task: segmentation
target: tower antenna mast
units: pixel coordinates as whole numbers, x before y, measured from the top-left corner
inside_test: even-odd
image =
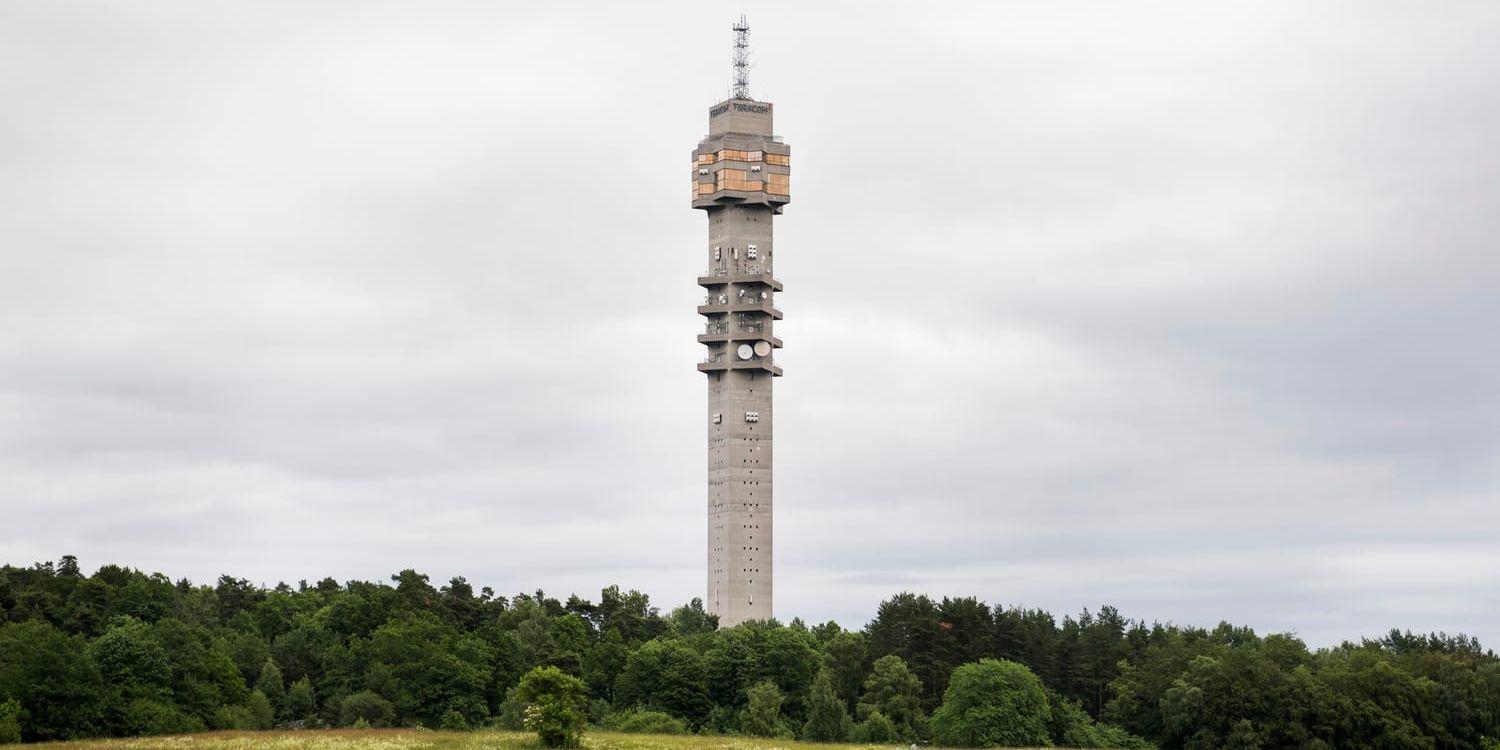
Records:
[[[733,80],[731,92],[731,98],[740,99],[751,99],[748,78],[750,65],[749,56],[749,26],[746,18],[743,14],[737,23],[732,26],[734,33],[733,68]]]

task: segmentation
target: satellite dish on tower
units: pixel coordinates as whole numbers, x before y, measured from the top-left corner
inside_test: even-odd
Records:
[[[755,352],[754,348],[748,344],[741,344],[737,349],[737,355],[742,360],[749,360]]]
[[[759,341],[754,346],[754,352],[759,356],[764,357],[770,355],[772,347],[767,341]]]

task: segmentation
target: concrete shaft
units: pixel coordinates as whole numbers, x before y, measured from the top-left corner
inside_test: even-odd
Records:
[[[761,308],[710,316],[709,330],[727,329],[723,346],[710,342],[710,360],[717,356],[729,366],[708,372],[708,610],[719,615],[721,626],[728,627],[747,620],[769,619],[772,615],[773,424],[773,371],[766,368],[769,360],[755,351],[758,344],[763,352],[773,340],[773,316]],[[769,272],[772,234],[771,212],[763,206],[729,206],[710,210],[710,246],[743,256],[747,245],[755,245]],[[741,289],[756,301],[743,307],[759,307],[761,293],[770,293],[762,282],[725,284],[730,300],[739,300]]]

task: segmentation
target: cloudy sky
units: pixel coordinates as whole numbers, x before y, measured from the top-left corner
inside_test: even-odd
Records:
[[[1500,86],[1500,5],[1352,3],[724,3],[0,2],[0,560],[19,565],[67,554],[205,581],[227,572],[261,582],[385,577],[405,566],[498,589],[593,595],[610,582],[644,590],[666,608],[703,594],[705,379],[694,370],[705,220],[687,206],[688,156],[728,83],[729,21],[751,13],[755,95],[777,104],[777,128],[794,148],[794,202],[777,222],[785,377],[777,382],[777,615],[862,625],[882,598],[905,589],[1072,612],[1110,602],[1132,617],[1209,625],[1225,619],[1326,644],[1395,627],[1469,632],[1500,646]]]

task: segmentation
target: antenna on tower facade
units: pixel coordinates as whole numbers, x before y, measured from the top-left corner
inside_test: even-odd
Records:
[[[749,27],[746,18],[743,14],[737,23],[732,26],[734,33],[733,78],[731,93],[731,98],[740,99],[750,99],[748,75],[750,65],[749,58]]]

